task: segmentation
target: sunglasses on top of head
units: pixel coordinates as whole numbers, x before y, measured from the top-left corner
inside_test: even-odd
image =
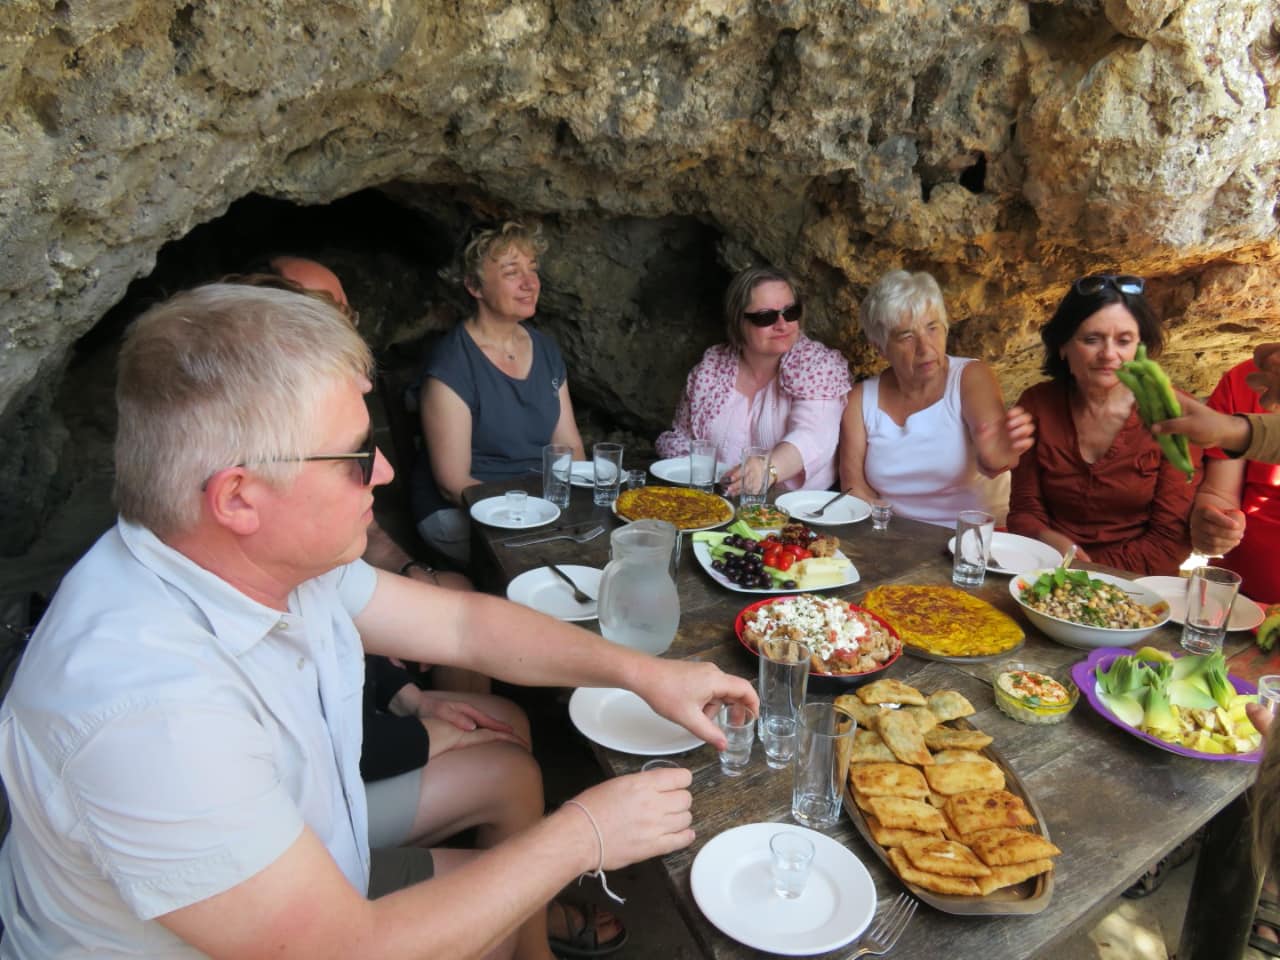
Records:
[[[763,328],[774,325],[780,317],[787,322],[792,323],[800,322],[803,312],[802,303],[798,301],[781,310],[775,309],[769,309],[743,313],[744,318],[752,325]]]
[[[1095,296],[1108,287],[1124,295],[1138,295],[1143,293],[1145,286],[1144,278],[1132,275],[1098,274],[1080,278],[1074,282],[1073,287],[1076,292],[1083,296]]]

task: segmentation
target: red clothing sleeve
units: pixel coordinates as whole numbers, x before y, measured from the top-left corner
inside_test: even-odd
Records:
[[[1188,516],[1198,482],[1201,450],[1192,447],[1192,462],[1197,464],[1197,478],[1192,482],[1168,463],[1151,434],[1143,427],[1135,409],[1117,435],[1110,448],[1096,463],[1087,463],[1080,453],[1066,382],[1048,381],[1029,388],[1017,402],[1036,419],[1036,444],[1021,458],[1012,475],[1008,527],[1012,532],[1035,537],[1044,526],[1063,534],[1087,550],[1092,560],[1143,575],[1174,574],[1190,552]]]

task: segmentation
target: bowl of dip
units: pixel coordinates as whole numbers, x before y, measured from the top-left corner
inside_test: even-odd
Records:
[[[1073,709],[1079,697],[1079,690],[1067,672],[1019,661],[1009,661],[999,666],[993,679],[993,687],[996,705],[1006,715],[1019,722],[1035,725],[1055,724],[1062,721]]]

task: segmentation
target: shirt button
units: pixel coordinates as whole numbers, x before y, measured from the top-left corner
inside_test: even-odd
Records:
[[[300,671],[305,668],[305,658],[299,657],[297,661],[297,669]]]

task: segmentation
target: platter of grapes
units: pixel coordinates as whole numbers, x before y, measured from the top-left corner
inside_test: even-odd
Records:
[[[774,594],[817,590],[845,586],[858,582],[859,574],[855,566],[841,550],[838,539],[817,533],[801,523],[792,522],[775,529],[754,529],[739,520],[725,530],[696,533],[692,536],[694,557],[713,580],[730,590],[743,593]]]

